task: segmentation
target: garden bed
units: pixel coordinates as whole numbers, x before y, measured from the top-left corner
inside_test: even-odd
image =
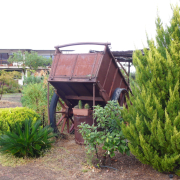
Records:
[[[86,151],[84,146],[79,145],[75,144],[74,135],[69,135],[64,139],[58,140],[54,145],[50,152],[48,152],[45,156],[38,159],[30,160],[22,160],[22,162],[16,164],[15,160],[11,159],[7,160],[4,158],[0,159],[0,163],[8,165],[9,166],[4,166],[0,165],[0,179],[11,179],[26,180],[24,179],[32,180],[30,179],[36,180],[41,179],[45,180],[68,179],[102,179],[111,179],[124,180],[131,179],[137,180],[142,179],[146,180],[155,179],[164,180],[169,179],[168,175],[160,173],[152,169],[150,166],[141,164],[133,155],[128,156],[124,155],[118,154],[112,159],[110,163],[105,164],[118,170],[110,168],[103,168],[99,169],[88,163],[90,160],[86,155]],[[173,179],[179,179],[176,175]],[[9,167],[14,165],[18,165],[15,167]],[[93,162],[97,161],[94,158]]]
[[[86,152],[85,146],[76,144],[74,135],[66,135],[65,138],[57,140],[50,152],[47,152],[45,156],[37,159],[28,159],[24,160],[22,159],[17,161],[17,159],[10,157],[8,158],[4,156],[0,155],[0,180],[12,180],[10,179],[18,180],[36,180],[41,179],[45,180],[49,180],[78,179],[83,179],[81,180],[90,179],[104,179],[130,180],[134,179],[135,180],[152,180],[156,179],[163,180],[168,180],[169,178],[167,174],[160,173],[154,170],[150,166],[141,164],[133,155],[127,156],[118,153],[111,161],[107,161],[106,164],[107,167],[100,168],[96,168],[93,166],[97,165],[96,156],[93,160],[93,164],[90,164],[91,158],[87,157]],[[12,102],[8,99],[1,101],[7,101],[11,103],[2,103],[2,108],[13,106],[17,103],[16,105],[21,102]],[[179,179],[175,175],[173,179]],[[112,167],[116,169],[109,168],[109,167]],[[11,95],[9,98],[13,98]]]

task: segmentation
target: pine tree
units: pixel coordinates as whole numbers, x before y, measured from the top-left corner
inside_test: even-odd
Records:
[[[142,163],[151,165],[155,169],[161,172],[175,172],[180,175],[180,16],[179,7],[177,6],[172,8],[173,12],[173,15],[170,21],[170,25],[164,28],[159,16],[156,21],[157,34],[156,39],[157,44],[152,40],[148,40],[149,49],[144,49],[144,55],[138,49],[133,55],[133,62],[136,69],[136,81],[132,87],[132,91],[133,95],[131,95],[128,104],[128,109],[124,109],[122,115],[124,119],[129,125],[123,125],[122,129],[124,134],[129,141],[129,146],[132,154],[134,154]]]

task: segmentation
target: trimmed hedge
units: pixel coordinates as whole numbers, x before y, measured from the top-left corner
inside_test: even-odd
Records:
[[[38,119],[39,121],[40,117],[34,110],[26,108],[27,107],[17,107],[15,108],[6,108],[0,109],[0,134],[2,134],[10,130],[9,123],[13,129],[14,125],[15,127],[15,122],[19,122],[20,126],[22,124],[20,123],[26,119],[32,119],[34,124]]]

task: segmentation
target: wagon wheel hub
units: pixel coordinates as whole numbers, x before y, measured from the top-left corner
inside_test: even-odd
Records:
[[[62,107],[61,111],[57,111],[56,113],[61,113],[65,115],[65,117],[73,116],[72,115],[72,109],[68,107]]]
[[[69,118],[73,116],[73,113],[72,108],[66,107],[62,107],[61,111],[55,113],[61,113],[65,116],[63,117]]]
[[[59,98],[58,101],[62,108],[61,107],[61,111],[57,111],[56,113],[61,113],[62,115],[60,119],[59,120],[56,125],[58,126],[63,120],[63,124],[61,129],[61,133],[63,133],[65,125],[66,123],[67,125],[67,129],[68,133],[73,131],[74,127],[74,122],[72,118],[73,114],[72,108],[67,106],[67,105],[62,103],[60,100]],[[71,128],[69,130],[69,119],[71,120],[72,124]]]

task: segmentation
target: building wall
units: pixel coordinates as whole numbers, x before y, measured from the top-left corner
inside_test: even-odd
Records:
[[[22,70],[21,63],[15,63],[11,64],[7,61],[10,56],[11,55],[15,52],[21,51],[22,52],[28,51],[29,52],[34,51],[38,53],[38,55],[43,56],[48,58],[51,57],[53,59],[55,51],[56,50],[40,50],[24,49],[0,49],[0,70],[13,71],[20,71],[22,72],[22,76],[21,79],[18,80],[18,83],[21,85],[23,85],[24,77],[23,68]],[[45,69],[40,67],[38,71],[43,69]],[[25,75],[27,78],[27,69]],[[28,69],[28,68],[29,67],[25,68]]]

